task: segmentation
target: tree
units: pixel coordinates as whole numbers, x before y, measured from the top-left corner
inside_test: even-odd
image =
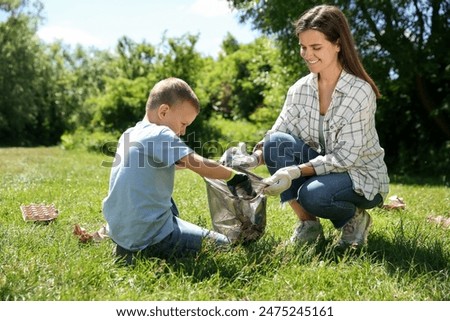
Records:
[[[184,80],[195,90],[196,86],[199,81],[198,76],[201,72],[204,66],[204,61],[200,53],[196,49],[196,45],[199,39],[199,35],[186,34],[180,37],[167,38],[163,36],[161,44],[159,48],[156,66],[156,70],[159,79],[170,77],[177,77]]]
[[[137,43],[125,36],[118,40],[116,48],[116,53],[118,54],[117,65],[117,70],[120,75],[128,79],[133,79],[146,76],[153,71],[153,64],[156,58],[156,51],[155,47],[145,42]]]
[[[259,109],[268,105],[277,107],[281,107],[284,93],[280,94],[277,89],[281,83],[286,85],[279,76],[286,70],[278,63],[279,51],[267,37],[261,37],[248,44],[237,44],[233,36],[229,35],[224,39],[222,46],[225,50],[220,54],[212,69],[208,72],[202,80],[202,86],[207,88],[209,97],[207,114],[212,114],[213,109],[225,118],[238,119],[250,119],[251,115]],[[275,102],[270,100],[276,93],[279,99]]]
[[[16,145],[47,144],[51,142],[45,132],[51,124],[53,116],[47,117],[53,110],[41,110],[46,103],[49,96],[47,91],[48,77],[46,61],[43,57],[43,49],[35,36],[40,11],[42,8],[39,2],[35,3],[30,12],[27,11],[29,5],[27,1],[0,1],[0,10],[4,10],[7,16],[6,21],[0,23],[0,145]]]
[[[225,55],[229,55],[237,51],[240,47],[239,43],[235,37],[230,33],[228,32],[226,36],[222,42],[221,48],[222,54],[221,52],[221,56]]]

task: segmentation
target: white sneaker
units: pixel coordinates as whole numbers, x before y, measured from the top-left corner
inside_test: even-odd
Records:
[[[367,238],[369,230],[372,220],[370,216],[366,210],[357,208],[355,215],[347,224],[343,226],[342,230],[342,234],[340,239],[337,244],[337,246],[342,247],[349,247],[355,248],[360,247],[367,243]]]
[[[295,229],[293,234],[290,239],[291,243],[302,244],[315,242],[319,238],[323,237],[323,229],[321,224],[319,220],[315,221],[307,220],[309,221],[300,221]]]

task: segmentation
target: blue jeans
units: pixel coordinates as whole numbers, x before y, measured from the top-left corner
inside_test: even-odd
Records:
[[[206,229],[186,221],[179,218],[179,212],[173,200],[172,201],[173,225],[174,229],[172,233],[171,233],[160,242],[152,245],[139,252],[133,252],[116,245],[116,255],[123,258],[127,264],[132,264],[133,256],[139,253],[143,256],[148,257],[160,257],[165,258],[173,256],[182,256],[194,254],[200,251],[204,239],[208,239],[218,245],[225,245],[231,243],[225,235],[212,231]]]
[[[301,177],[292,181],[292,186],[280,195],[281,202],[286,202],[295,200],[311,215],[322,218],[329,219],[336,228],[344,226],[355,214],[357,208],[369,209],[378,206],[382,201],[381,195],[377,194],[373,200],[368,200],[363,196],[354,191],[352,182],[348,173],[332,173],[324,175],[307,177]],[[263,148],[264,160],[271,175],[281,168],[292,165],[297,165],[305,163],[319,155],[315,150],[310,147],[301,140],[288,134],[279,132],[274,132],[265,137]]]

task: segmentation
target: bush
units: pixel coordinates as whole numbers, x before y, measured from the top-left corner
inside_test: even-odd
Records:
[[[261,127],[257,124],[244,120],[229,120],[219,116],[217,116],[210,119],[209,125],[217,130],[220,133],[217,140],[205,141],[202,144],[202,152],[204,156],[211,157],[220,157],[227,148],[235,146],[240,142],[247,142],[248,152],[250,152],[254,145],[262,139],[266,129]]]
[[[102,153],[107,155],[111,155],[115,154],[117,142],[120,135],[119,133],[107,133],[99,131],[92,132],[83,128],[79,128],[73,133],[66,133],[61,136],[61,146],[65,149],[69,150],[80,149],[86,150],[91,152],[95,152]]]

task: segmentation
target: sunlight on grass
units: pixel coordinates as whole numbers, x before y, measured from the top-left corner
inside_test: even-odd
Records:
[[[257,242],[246,245],[237,245],[225,250],[217,250],[207,243],[198,256],[172,260],[151,259],[141,260],[133,267],[124,267],[114,262],[111,240],[95,243],[82,244],[71,234],[75,223],[93,232],[105,223],[101,211],[101,203],[107,192],[110,169],[102,166],[102,161],[111,161],[107,156],[79,151],[67,151],[54,147],[25,149],[0,149],[0,174],[2,186],[0,193],[0,236],[1,240],[0,295],[1,300],[296,300],[449,300],[450,230],[427,221],[429,215],[450,216],[450,194],[448,186],[437,186],[392,184],[390,194],[403,197],[407,205],[405,210],[370,210],[374,222],[368,246],[359,251],[337,251],[331,246],[336,233],[329,222],[324,222],[326,240],[315,245],[299,247],[285,245],[297,221],[290,210],[281,206],[277,198],[270,198],[267,207],[267,225],[265,235]],[[189,170],[177,171],[174,197],[184,219],[208,228],[212,227],[208,207],[205,184],[202,178]],[[23,221],[19,206],[31,203],[53,203],[60,211],[60,216],[53,222],[41,224]],[[256,174],[263,176],[269,175],[264,168],[258,168]]]

